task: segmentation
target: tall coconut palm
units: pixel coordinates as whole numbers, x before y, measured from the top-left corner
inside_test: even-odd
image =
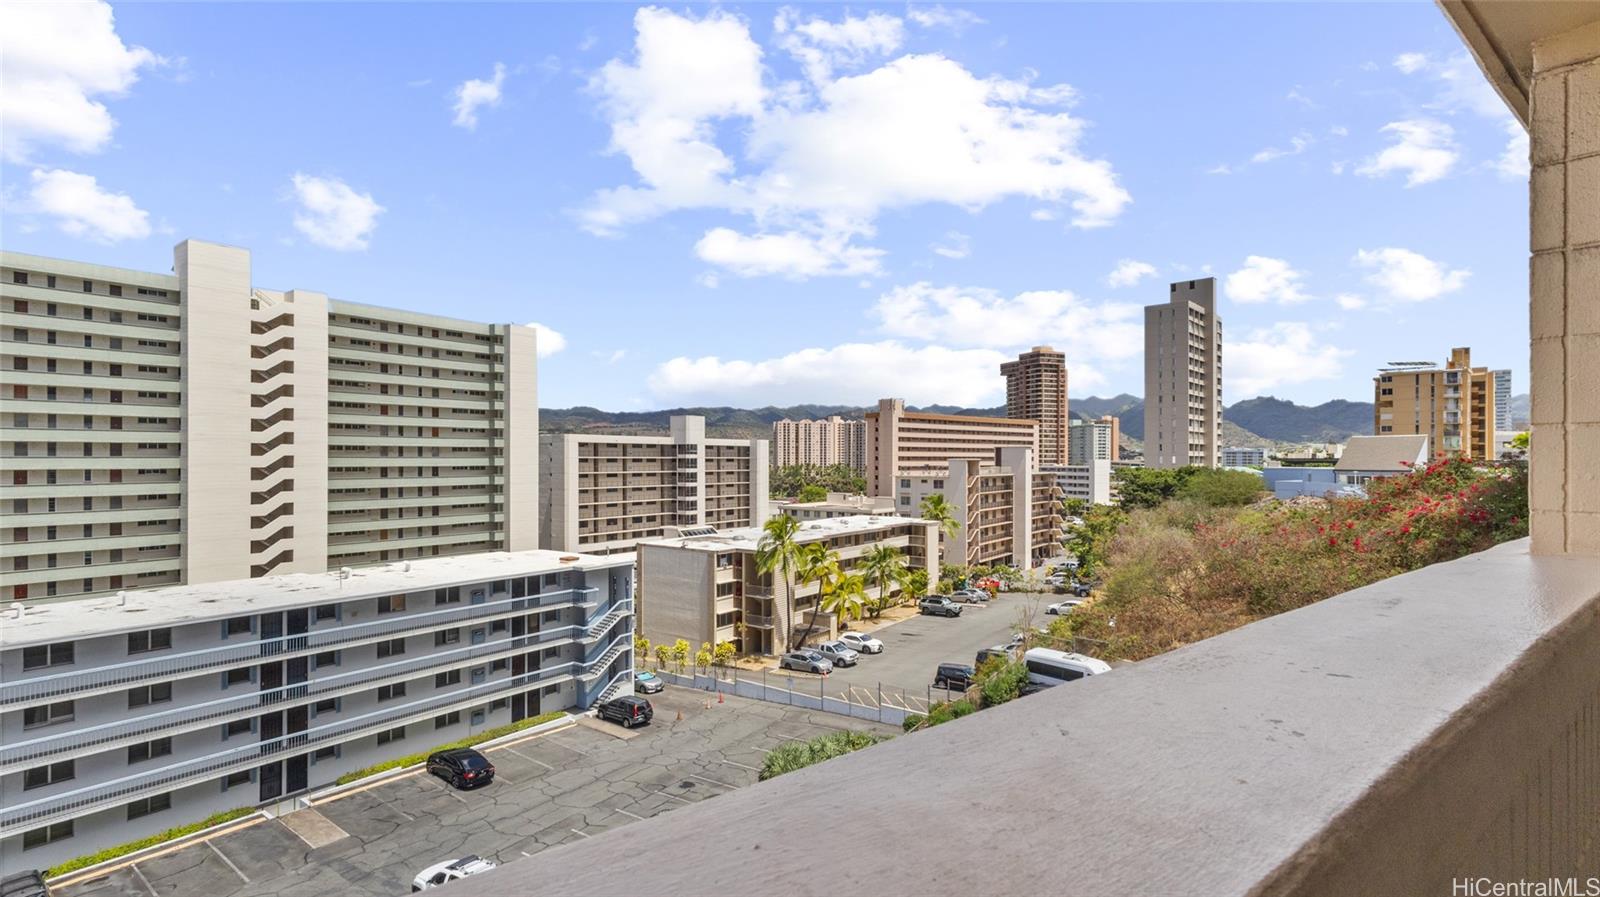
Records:
[[[811,543],[800,547],[796,566],[795,579],[797,586],[817,581],[819,586],[827,583],[832,578],[841,574],[838,552],[829,551],[822,543]],[[813,612],[806,628],[790,639],[789,650],[794,650],[805,643],[815,629],[817,613]],[[813,610],[820,610],[820,599],[824,596],[819,588],[819,606]]]
[[[877,546],[866,551],[863,555],[859,566],[862,576],[878,586],[878,597],[868,605],[869,614],[876,619],[889,605],[889,585],[890,581],[899,582],[907,568],[904,557],[898,548],[891,546]]]
[[[841,621],[859,617],[865,604],[866,594],[865,579],[859,574],[837,571],[831,573],[823,583],[819,599],[819,608],[824,612],[832,613]]]
[[[763,525],[763,534],[758,543],[755,555],[758,572],[782,581],[787,611],[787,617],[792,627],[794,615],[794,587],[791,581],[801,565],[802,545],[796,540],[800,527],[798,519],[784,514],[767,520]]]
[[[920,518],[936,522],[941,532],[941,546],[947,537],[952,542],[962,529],[962,522],[956,514],[954,508],[941,493],[933,493],[923,498],[920,504]],[[942,552],[942,557],[951,558],[953,553],[947,550]]]

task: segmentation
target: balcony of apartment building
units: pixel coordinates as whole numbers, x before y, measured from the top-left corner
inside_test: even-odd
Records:
[[[874,869],[897,894],[1452,895],[1476,882],[1536,885],[1552,877],[1600,875],[1600,476],[1600,217],[1600,11],[1594,3],[1444,1],[1440,7],[1531,135],[1532,538],[1379,582],[1099,676],[1042,693],[556,849],[454,886],[463,895],[501,893],[510,881],[559,881],[565,895],[611,894],[621,881],[648,881],[652,894],[689,895],[718,889],[757,893],[823,889],[819,866]],[[929,828],[904,822],[942,815],[961,820],[954,846],[933,845]],[[839,815],[841,793],[852,795],[850,813]]]

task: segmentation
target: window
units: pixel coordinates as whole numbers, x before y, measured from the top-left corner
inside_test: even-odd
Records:
[[[501,633],[507,631],[509,621],[503,619],[491,621],[490,628],[491,633]]]
[[[171,683],[158,683],[150,685],[136,687],[128,690],[128,705],[130,709],[137,707],[171,701]]]
[[[224,675],[224,688],[240,684],[249,684],[252,680],[252,668],[248,667],[242,667],[226,671]]]
[[[93,292],[93,280],[82,280],[82,291],[86,293]]]
[[[500,658],[491,662],[491,672],[500,672],[509,668],[509,660],[505,658]]]
[[[541,690],[541,695],[546,697],[560,694],[561,686],[558,684],[547,686]]]
[[[459,724],[460,720],[460,711],[453,711],[442,715],[435,716],[434,723],[436,729],[441,729],[453,725]]]
[[[224,731],[224,737],[229,738],[237,736],[250,734],[253,730],[253,720],[248,718],[231,721],[225,724]]]
[[[170,755],[172,751],[171,737],[163,737],[144,743],[128,746],[128,763],[132,764]]]
[[[74,664],[74,642],[63,642],[47,645],[31,646],[23,648],[23,669],[28,670]]]
[[[487,630],[481,627],[470,630],[470,643],[475,645],[484,643],[487,638]]]
[[[319,762],[325,760],[337,759],[339,756],[339,746],[334,745],[318,748],[313,755],[313,762]]]
[[[404,726],[378,733],[377,738],[377,745],[383,745],[395,741],[404,740],[406,733]]]
[[[378,614],[384,614],[394,612],[404,612],[406,605],[404,594],[398,596],[387,596],[379,598],[378,609]]]
[[[73,820],[69,820],[27,831],[23,835],[23,849],[27,850],[68,838],[73,837]]]
[[[460,590],[458,586],[445,589],[435,589],[435,604],[440,605],[452,603],[460,603],[461,599]]]
[[[122,296],[122,289],[121,285],[109,285],[108,288],[110,296]]]
[[[171,645],[171,628],[162,628],[140,632],[136,632],[128,634],[128,653],[133,654],[170,649]],[[86,558],[85,564],[91,564],[92,560]]]
[[[451,685],[455,685],[461,683],[461,674],[460,670],[451,670],[436,674],[434,678],[435,688],[443,688]]]
[[[456,644],[460,642],[460,632],[456,629],[435,632],[434,637],[434,642],[436,647],[447,645]]]
[[[396,698],[405,696],[406,692],[406,684],[403,682],[380,686],[377,690],[377,701],[382,702]]]
[[[248,634],[252,632],[252,618],[248,616],[231,618],[224,622],[224,637],[230,637],[235,635]]]
[[[222,788],[225,791],[231,788],[250,784],[252,779],[252,773],[249,769],[231,773],[226,776],[223,781]]]
[[[326,604],[324,605],[319,605],[315,608],[314,617],[315,621],[334,620],[338,619],[338,606],[334,604]]]
[[[470,724],[475,727],[484,725],[486,721],[486,713],[482,708],[471,711]]]
[[[27,286],[29,277],[28,273],[19,271],[13,271],[13,283]]]
[[[313,715],[321,715],[325,713],[329,713],[336,712],[338,708],[338,699],[334,698],[328,698],[316,702],[313,706]]]
[[[24,790],[34,789],[69,780],[75,778],[75,760],[66,760],[26,770],[24,774]]]
[[[335,651],[330,651],[326,652],[321,652],[313,656],[313,668],[318,669],[330,666],[337,666],[339,661],[339,652]]]
[[[493,711],[497,711],[505,709],[509,706],[509,700],[504,698],[491,701],[490,710]]]
[[[24,709],[23,724],[24,729],[35,728],[73,720],[75,715],[74,701],[62,701]]]
[[[162,793],[130,802],[127,806],[127,818],[131,820],[169,809],[171,805],[171,793]]]
[[[405,641],[404,637],[377,643],[377,657],[380,659],[396,655],[401,655],[405,653]]]

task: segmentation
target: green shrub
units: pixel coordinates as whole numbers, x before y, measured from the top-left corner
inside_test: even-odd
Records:
[[[197,822],[175,827],[154,835],[102,850],[96,853],[76,858],[49,868],[44,873],[47,878],[53,878],[197,832],[256,812],[254,807],[243,807],[217,813]]]
[[[1258,499],[1264,490],[1264,479],[1257,474],[1221,469],[1210,469],[1197,472],[1184,483],[1179,490],[1179,495],[1213,507],[1236,506],[1248,504]]]
[[[902,725],[903,731],[909,732],[920,727],[926,722],[927,718],[925,715],[916,713],[908,713],[903,720]]]
[[[871,733],[846,730],[830,733],[802,742],[788,742],[768,752],[758,776],[759,780],[765,780],[885,741],[886,737]]]
[[[991,707],[1017,698],[1022,687],[1027,681],[1027,668],[1021,660],[1008,660],[996,657],[988,660],[978,670],[977,681],[980,700],[983,707]]]
[[[565,711],[552,711],[538,716],[495,728],[449,743],[437,746],[425,751],[407,755],[348,773],[339,777],[335,783],[340,785],[348,784],[381,772],[421,764],[430,755],[435,752],[469,747],[514,733],[518,731],[566,716]]]

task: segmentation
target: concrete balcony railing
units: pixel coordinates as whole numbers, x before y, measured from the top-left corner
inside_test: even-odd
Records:
[[[817,858],[843,868],[868,865],[899,893],[926,895],[1041,893],[1076,895],[1451,895],[1453,882],[1481,878],[1509,881],[1596,875],[1600,867],[1600,558],[1531,556],[1526,539],[1368,586],[1091,679],[1076,682],[553,850],[451,886],[458,895],[505,893],[517,881],[559,881],[564,895],[613,894],[619,881],[649,881],[652,894],[821,892]],[[946,813],[971,834],[957,849],[930,849],[927,830],[903,821]],[[832,819],[795,838],[795,819]],[[837,814],[839,793],[853,794],[849,815]]]

